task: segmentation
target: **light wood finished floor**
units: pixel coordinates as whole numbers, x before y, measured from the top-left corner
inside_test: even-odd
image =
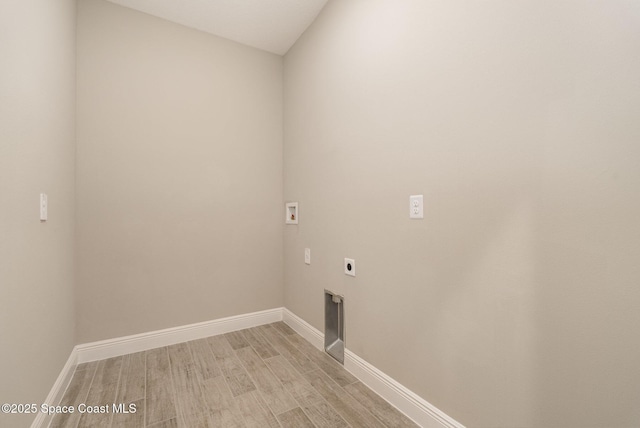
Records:
[[[100,361],[78,365],[61,404],[77,406],[81,403],[94,406],[109,406],[110,413],[99,414],[57,414],[50,427],[223,427],[289,428],[308,427],[418,427],[407,418],[361,383],[328,355],[319,351],[283,322],[272,324]],[[135,404],[137,411],[129,414],[113,413],[112,403]]]

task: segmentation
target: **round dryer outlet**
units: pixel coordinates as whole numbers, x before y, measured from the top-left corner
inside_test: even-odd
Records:
[[[347,275],[356,277],[355,276],[355,260],[347,258],[345,258],[344,261],[344,273]]]

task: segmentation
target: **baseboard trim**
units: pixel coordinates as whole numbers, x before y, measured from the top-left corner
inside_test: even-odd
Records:
[[[346,348],[345,353],[345,368],[366,385],[409,417],[424,428],[465,428],[464,426],[392,378]]]
[[[349,350],[345,348],[345,360],[344,367],[363,383],[423,428],[465,428],[464,426],[401,384]],[[317,348],[323,351],[324,345],[324,334],[312,326],[289,310],[284,307],[283,312],[283,321]]]
[[[324,334],[315,328],[286,308],[283,308],[283,321],[318,349],[324,351]]]
[[[161,347],[244,329],[283,320],[282,319],[283,308],[276,308],[267,310],[182,326],[133,335],[83,344],[76,346],[78,364],[114,357]]]
[[[318,349],[323,350],[324,344],[324,335],[318,330],[286,308],[277,308],[268,310],[139,334],[78,345],[73,350],[50,392],[45,403],[56,405],[60,402],[70,382],[77,364],[119,356],[235,331],[278,321],[283,321]],[[383,398],[423,428],[464,428],[464,426],[348,349],[345,349],[345,369]],[[51,417],[39,412],[30,428],[46,427],[50,424]]]
[[[49,405],[58,405],[61,401],[66,390],[72,379],[77,363],[77,354],[75,346],[72,351],[44,402]],[[53,417],[53,415],[41,412],[38,412],[36,417],[32,423],[31,428],[48,427]]]

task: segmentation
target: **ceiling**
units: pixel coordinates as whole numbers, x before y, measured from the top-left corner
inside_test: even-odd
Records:
[[[313,21],[328,0],[108,0],[114,3],[228,39],[283,56]]]

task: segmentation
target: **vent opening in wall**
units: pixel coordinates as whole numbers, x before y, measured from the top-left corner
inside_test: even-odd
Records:
[[[344,297],[339,295],[325,289],[325,325],[324,346],[327,353],[343,365],[344,363]]]

